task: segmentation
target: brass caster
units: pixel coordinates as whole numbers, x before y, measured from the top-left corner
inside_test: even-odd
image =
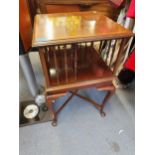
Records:
[[[105,117],[106,115],[106,113],[102,111],[101,113],[100,111],[101,117]]]
[[[52,126],[57,126],[57,121],[53,120],[55,121],[52,121]]]

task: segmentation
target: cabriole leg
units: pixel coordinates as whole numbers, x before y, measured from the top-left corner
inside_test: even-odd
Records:
[[[106,114],[103,110],[104,107],[106,103],[109,99],[114,93],[114,90],[109,90],[111,91],[108,91],[101,105],[100,113],[102,117],[106,116]]]
[[[56,112],[54,108],[54,105],[55,101],[53,100],[51,104],[51,108],[50,106],[51,112],[52,122],[52,126],[56,126],[57,124],[57,116]]]
[[[52,126],[56,126],[57,124],[57,116],[56,112],[54,108],[55,100],[50,101],[52,100],[48,101],[48,99],[46,102],[49,110],[50,110],[52,122],[51,124]]]

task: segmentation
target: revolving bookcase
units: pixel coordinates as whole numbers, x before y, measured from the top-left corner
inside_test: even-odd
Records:
[[[39,47],[39,53],[45,79],[45,88],[46,102],[51,112],[52,121],[52,125],[55,126],[57,125],[57,119],[59,113],[75,95],[87,101],[92,104],[98,109],[101,114],[101,116],[105,116],[103,109],[107,100],[111,97],[115,90],[115,88],[113,84],[113,80],[117,77],[117,71],[120,64],[122,58],[128,46],[128,41],[134,34],[130,31],[106,17],[100,12],[77,12],[73,13],[66,13],[46,14],[42,14],[36,15],[34,25],[33,38],[32,43],[32,47]],[[89,88],[91,87],[95,87],[99,90],[104,90],[108,92],[101,104],[97,103],[89,98],[78,94],[78,90],[84,88]],[[60,97],[66,94],[68,91],[72,94],[56,112],[54,107],[56,103],[55,100]]]

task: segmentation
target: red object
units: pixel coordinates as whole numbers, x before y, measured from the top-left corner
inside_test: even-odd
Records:
[[[131,54],[127,60],[124,65],[124,68],[129,69],[133,71],[135,71],[135,49]]]
[[[132,0],[131,2],[127,13],[126,16],[130,18],[135,18],[135,0]]]

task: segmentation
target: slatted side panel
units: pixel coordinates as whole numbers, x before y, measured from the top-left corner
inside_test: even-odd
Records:
[[[123,63],[127,57],[125,57],[127,49],[128,49],[130,45],[129,44],[129,38],[122,38],[120,39],[115,39],[107,40],[103,40],[98,43],[98,52],[101,56],[103,60],[110,69],[115,73],[116,73],[118,68],[119,68],[119,64],[123,65]]]
[[[88,67],[93,64],[92,63],[92,59],[91,54],[90,47],[94,49],[100,56],[108,68],[115,74],[116,74],[119,67],[119,66],[124,59],[125,55],[125,51],[128,47],[128,39],[108,39],[110,40],[105,40],[88,42],[76,43],[72,44],[58,45],[47,47],[45,49],[45,56],[48,63],[50,78],[51,76],[53,82],[57,83],[57,85],[61,84],[61,80],[62,81],[66,83],[70,82],[74,82],[78,80],[79,69]],[[71,74],[73,78],[71,80],[70,78]]]
[[[50,78],[52,78],[53,82],[55,82],[59,85],[65,78],[66,83],[68,83],[68,77],[70,76],[70,72],[72,75],[74,71],[74,74],[76,74],[76,65],[75,61],[77,58],[75,57],[77,57],[75,52],[72,52],[68,53],[68,48],[69,49],[70,49],[69,51],[72,51],[70,50],[76,47],[70,44],[65,44],[67,45],[59,45],[47,47],[45,47],[46,51],[45,56],[47,60],[48,64]],[[76,75],[75,78],[76,80]]]

